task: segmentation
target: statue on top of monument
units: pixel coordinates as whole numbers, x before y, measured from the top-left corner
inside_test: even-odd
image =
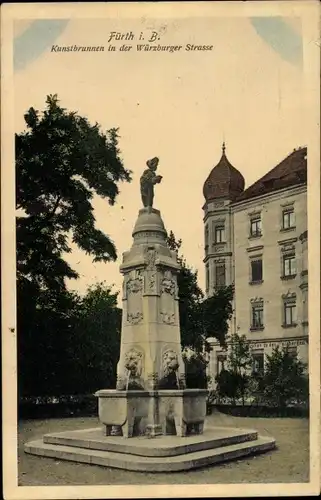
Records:
[[[140,179],[140,186],[142,202],[144,207],[153,207],[154,191],[154,185],[161,182],[162,176],[156,174],[157,167],[159,162],[159,158],[155,157],[146,162],[148,168],[143,173]]]

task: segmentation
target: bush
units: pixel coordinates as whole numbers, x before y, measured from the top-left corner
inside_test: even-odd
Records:
[[[189,389],[197,388],[200,389],[207,389],[209,381],[206,371],[207,362],[202,354],[194,353],[188,357],[186,355],[184,356],[186,387]]]
[[[266,405],[280,408],[284,408],[290,405],[294,405],[299,406],[308,404],[309,390],[309,384],[308,377],[306,373],[306,365],[289,353],[286,347],[282,350],[276,347],[270,356],[267,356],[267,361],[263,378],[261,384],[261,389],[262,399]]]
[[[309,408],[291,407],[287,407],[283,408],[263,406],[261,405],[256,406],[248,405],[233,405],[217,404],[216,409],[222,413],[237,417],[262,418],[309,418]]]
[[[55,397],[35,397],[21,398],[18,407],[18,418],[21,419],[65,418],[76,417],[90,417],[98,415],[98,404],[97,397],[92,394],[86,395],[78,395]]]

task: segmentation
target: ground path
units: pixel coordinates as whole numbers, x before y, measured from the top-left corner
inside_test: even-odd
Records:
[[[262,455],[207,468],[184,473],[156,474],[131,472],[50,459],[25,454],[23,450],[23,444],[27,441],[40,438],[46,433],[99,426],[98,418],[80,418],[33,420],[24,420],[19,423],[19,443],[18,458],[19,486],[63,485],[162,484],[274,483],[283,482],[309,482],[309,419],[285,418],[247,418],[230,416],[215,412],[207,418],[208,425],[227,426],[254,429],[264,436],[272,436],[276,439],[277,449]]]

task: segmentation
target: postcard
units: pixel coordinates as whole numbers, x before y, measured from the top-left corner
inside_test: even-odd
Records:
[[[1,152],[2,156],[2,292],[3,458],[4,498],[9,499],[141,498],[317,495],[320,491],[320,7],[316,0],[244,2],[30,3],[2,4]]]

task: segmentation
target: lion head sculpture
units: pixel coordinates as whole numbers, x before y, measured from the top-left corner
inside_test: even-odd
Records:
[[[172,350],[168,350],[164,352],[163,357],[163,368],[164,374],[169,374],[169,373],[177,371],[179,367],[178,357],[176,352]]]
[[[126,353],[125,358],[125,367],[130,373],[132,377],[135,377],[140,376],[141,372],[142,353],[138,351],[135,349],[131,349]]]

